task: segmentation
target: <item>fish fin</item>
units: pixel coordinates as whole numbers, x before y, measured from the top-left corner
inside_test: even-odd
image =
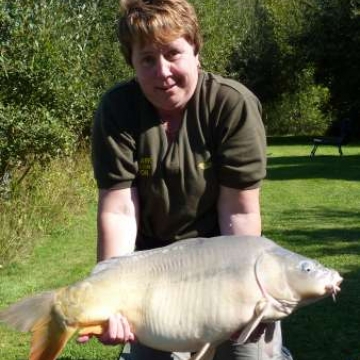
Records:
[[[28,332],[42,319],[50,316],[56,293],[56,291],[49,291],[51,292],[46,292],[30,297],[24,299],[16,303],[1,311],[0,312],[0,322],[6,323],[8,325],[13,328],[23,332]]]
[[[240,344],[244,344],[248,339],[253,332],[260,323],[264,316],[270,304],[266,303],[265,304],[265,305],[261,304],[261,305],[258,304],[257,308],[261,306],[261,310],[260,313],[251,320],[240,333],[239,337],[236,338],[235,341]]]
[[[78,334],[81,336],[86,335],[99,335],[103,334],[106,330],[107,328],[107,324],[105,323],[101,324],[99,324],[86,326],[81,328]]]
[[[190,358],[190,360],[212,360],[215,354],[215,350],[216,348],[210,343],[206,343],[199,351]]]
[[[46,292],[30,297],[26,298],[14,304],[0,312],[0,322],[3,322],[16,329],[23,332],[32,331],[32,337],[30,355],[30,360],[54,360],[63,348],[68,340],[74,333],[76,329],[67,326],[62,320],[54,311],[55,300],[58,290],[54,291]]]
[[[77,329],[74,327],[70,327],[61,322],[55,317],[50,317],[38,322],[32,330],[32,335],[30,355],[29,360],[55,360],[58,354],[62,351],[69,339],[73,336]]]

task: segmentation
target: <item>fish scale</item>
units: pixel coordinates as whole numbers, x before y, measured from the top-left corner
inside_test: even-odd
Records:
[[[191,255],[180,259],[176,255],[176,261],[168,261],[166,267],[157,271],[157,276],[154,276],[153,281],[147,294],[147,305],[148,313],[152,315],[146,321],[149,325],[153,327],[151,336],[158,341],[167,341],[169,347],[171,348],[170,338],[177,343],[179,338],[193,338],[196,340],[198,331],[195,327],[196,319],[196,315],[204,305],[204,300],[201,296],[205,293],[203,287],[205,283],[196,279],[202,277],[198,273],[203,266],[201,258]],[[189,281],[189,277],[183,270],[195,264],[198,270],[192,279],[196,281]],[[163,275],[173,271],[179,275],[172,278]],[[167,333],[167,338],[162,340],[160,336],[163,333]],[[191,308],[183,309],[187,304]],[[181,350],[189,350],[188,347]],[[188,340],[185,341],[189,347]],[[170,329],[169,324],[173,325]],[[178,309],[182,309],[181,313]]]

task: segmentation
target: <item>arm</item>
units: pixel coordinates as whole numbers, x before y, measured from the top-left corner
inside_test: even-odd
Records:
[[[223,186],[221,186],[220,191],[217,208],[218,208],[220,230],[222,235],[254,235],[259,236],[261,232],[260,195],[260,189],[258,188],[246,190],[235,189]]]
[[[218,202],[218,209],[220,229],[222,235],[248,235],[261,236],[261,223],[260,200],[260,190],[259,188],[244,190],[235,189],[221,186]],[[248,340],[248,342],[257,342],[264,333],[268,325],[266,324],[260,324]]]
[[[124,255],[134,251],[138,224],[139,208],[138,194],[136,188],[124,188],[126,189],[106,190],[102,189],[99,191],[97,223],[98,227],[98,240],[97,253],[98,261],[104,260],[111,257]],[[98,338],[102,343],[107,344],[114,345],[134,340],[134,335],[131,331],[130,326],[126,318],[119,314],[114,314],[109,320],[109,324],[108,331]]]
[[[127,189],[105,190],[103,189],[99,191],[97,225],[98,223],[98,261],[104,260],[111,257],[118,256],[130,253],[134,250],[137,231],[139,207],[138,200],[138,196],[136,188],[125,188]]]
[[[137,231],[139,207],[138,202],[138,195],[135,188],[125,188],[127,189],[105,190],[103,189],[99,191],[98,206],[98,216],[97,220],[98,230],[98,241],[97,252],[98,262],[115,256],[119,256],[130,253],[134,250]],[[108,330],[98,338],[103,344],[114,345],[134,340],[134,335],[131,331],[130,326],[126,318],[119,314],[114,314],[109,319]],[[78,342],[83,343],[89,340],[92,334],[86,334],[78,338]]]

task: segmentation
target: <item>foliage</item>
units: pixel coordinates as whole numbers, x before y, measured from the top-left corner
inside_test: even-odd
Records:
[[[269,134],[312,134],[325,132],[331,120],[331,116],[325,106],[329,98],[327,88],[316,84],[313,77],[314,71],[311,67],[306,67],[299,56],[299,50],[293,40],[303,33],[304,25],[304,4],[293,1],[273,0],[264,2],[260,1],[253,2],[251,26],[246,36],[238,45],[231,57],[229,65],[229,70],[233,77],[237,78],[252,90],[261,100],[265,108],[264,119]]]
[[[228,72],[227,65],[231,54],[234,48],[249,27],[249,18],[248,14],[251,9],[251,4],[252,0],[244,0],[240,2],[236,0],[228,0],[224,1],[214,0],[192,0],[193,4],[196,9],[200,24],[204,44],[201,54],[201,60],[202,66],[205,70],[226,75]]]
[[[79,152],[74,156],[49,161],[46,167],[35,164],[32,172],[26,177],[24,181],[13,186],[11,193],[0,198],[0,226],[2,230],[0,234],[0,267],[24,257],[31,253],[38,239],[52,233],[59,223],[64,228],[73,222],[78,213],[82,213],[87,205],[95,199],[95,187],[90,169],[88,151],[84,152]]]
[[[324,111],[324,108],[328,102],[329,92],[327,88],[314,84],[313,79],[313,69],[306,69],[297,75],[297,82],[300,90],[292,92],[284,92],[274,101],[265,104],[264,109],[264,114],[263,118],[268,134],[288,135],[292,134],[305,135],[317,135],[325,134],[332,123],[333,119],[330,113]]]
[[[233,77],[237,78],[253,91],[259,97],[262,102],[270,101],[276,97],[280,89],[274,91],[275,87],[282,81],[277,77],[281,76],[280,51],[279,47],[274,38],[274,27],[263,5],[258,1],[254,1],[248,14],[251,19],[249,26],[243,37],[234,50],[231,56],[229,64],[229,71]]]
[[[262,1],[258,0],[252,2],[251,20],[249,30],[236,47],[230,58],[228,69],[231,74],[253,90],[268,110],[266,120],[270,134],[290,133],[295,134],[325,132],[333,120],[349,117],[360,127],[360,111],[358,94],[360,87],[359,65],[360,61],[360,20],[360,2],[351,0],[305,0],[301,1],[273,0]],[[315,95],[314,100],[308,97]]]
[[[21,106],[14,105],[12,106],[5,106],[0,103],[0,176],[0,180],[6,178],[6,175],[12,174],[14,183],[20,182],[35,163],[46,163],[53,157],[63,154],[69,154],[73,148],[75,140],[73,131],[72,133],[69,128],[61,126],[54,110],[39,106],[30,109],[27,105]],[[18,169],[15,177],[14,169]],[[4,180],[0,184],[4,186]]]
[[[356,0],[313,0],[313,6],[307,8],[306,15],[308,19],[307,28],[299,39],[299,47],[302,49],[303,59],[313,65],[316,70],[315,75],[317,81],[330,89],[331,96],[329,100],[329,106],[337,113],[338,117],[349,117],[358,124],[358,129],[360,126],[360,100],[358,95],[360,90],[360,73],[359,69],[360,59],[360,1]]]
[[[119,51],[115,33],[118,2],[107,0],[0,0],[0,193],[8,193],[11,186],[24,178],[36,163],[46,164],[53,157],[70,155],[79,144],[88,142],[93,114],[102,93],[113,84],[132,75],[132,71],[124,62]],[[360,101],[358,95],[360,87],[360,20],[359,0],[229,0],[191,0],[197,10],[204,39],[201,61],[203,69],[237,78],[255,92],[264,105],[266,125],[270,134],[290,133],[309,134],[324,132],[332,120],[346,116],[353,119],[360,131]]]
[[[65,155],[76,149],[77,140],[83,141],[88,136],[95,107],[102,92],[119,78],[125,77],[128,73],[128,69],[122,67],[114,30],[114,21],[116,17],[116,5],[112,2],[89,1],[23,0],[1,0],[0,15],[0,68],[0,111],[1,115],[0,130],[0,180],[7,173],[24,166],[28,168],[34,160],[44,161],[56,155]]]

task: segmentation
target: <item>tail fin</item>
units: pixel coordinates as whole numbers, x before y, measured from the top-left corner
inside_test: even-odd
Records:
[[[19,302],[0,312],[0,322],[3,322],[20,331],[26,332],[31,330],[32,334],[32,338],[30,354],[30,360],[55,360],[57,355],[60,353],[69,339],[74,333],[76,329],[66,325],[62,319],[54,312],[55,298],[57,291],[52,291],[30,297]]]

